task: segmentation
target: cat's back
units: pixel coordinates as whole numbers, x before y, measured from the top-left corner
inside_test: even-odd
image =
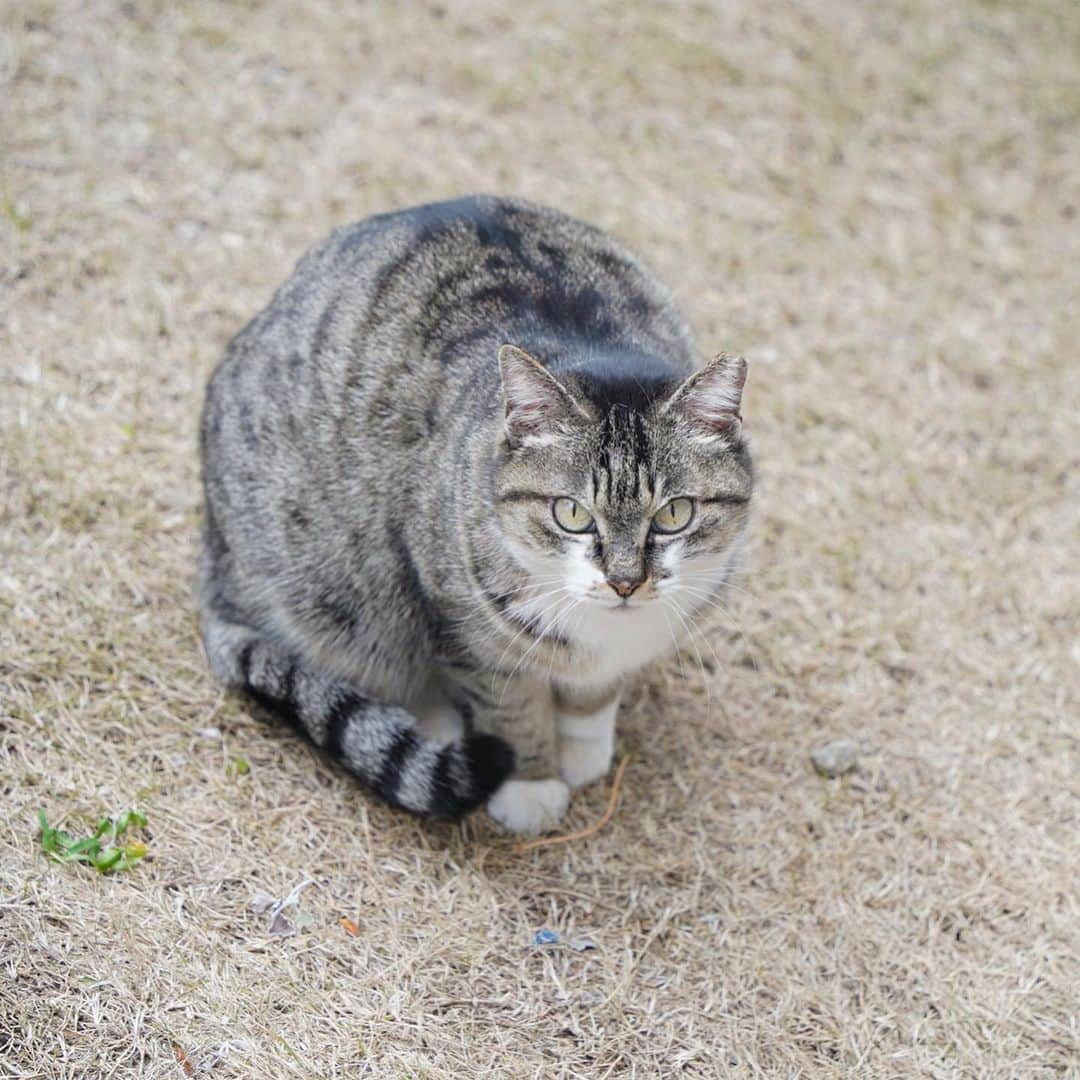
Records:
[[[302,443],[311,453],[323,446],[335,455],[344,439],[376,455],[397,444],[409,448],[411,458],[437,447],[437,434],[464,411],[474,420],[495,410],[499,393],[495,357],[499,346],[510,341],[544,358],[552,370],[589,363],[589,357],[636,353],[662,357],[687,370],[693,363],[693,338],[666,289],[631,253],[607,233],[559,211],[521,200],[479,195],[377,215],[338,229],[305,255],[265,309],[232,340],[209,388],[203,422],[204,453],[212,473],[215,456],[250,462],[250,472],[288,473],[273,462],[278,455],[293,459]]]
[[[308,362],[359,361],[366,367],[409,361],[432,359],[448,366],[477,355],[484,339],[517,334],[536,344],[561,340],[646,346],[665,352],[687,350],[690,336],[665,287],[624,247],[606,232],[554,209],[516,199],[476,195],[374,216],[340,228],[307,253],[264,311],[234,340],[229,353],[241,357],[253,343],[263,352],[268,344],[289,353],[295,375],[302,375]]]

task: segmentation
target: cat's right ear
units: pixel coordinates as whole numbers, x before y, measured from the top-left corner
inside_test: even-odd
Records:
[[[501,347],[498,355],[505,407],[505,431],[511,445],[540,447],[554,442],[578,422],[589,417],[571,395],[547,370],[539,361],[520,348],[507,344]]]
[[[738,442],[742,419],[740,411],[742,393],[747,373],[747,363],[742,357],[720,354],[680,385],[663,410],[678,415],[690,426],[698,441]]]

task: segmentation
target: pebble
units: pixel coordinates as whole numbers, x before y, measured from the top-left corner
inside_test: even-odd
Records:
[[[852,739],[838,739],[811,751],[810,758],[815,770],[821,775],[828,778],[838,777],[853,770],[857,763],[857,745]]]
[[[579,952],[589,951],[597,949],[596,943],[591,939],[585,936],[579,936],[570,939],[567,943],[572,950]]]

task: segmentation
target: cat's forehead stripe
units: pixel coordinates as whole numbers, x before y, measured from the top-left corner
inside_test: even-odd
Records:
[[[598,467],[594,472],[594,486],[598,492],[602,492],[607,502],[612,504],[636,502],[642,498],[642,483],[644,478],[647,495],[655,488],[655,462],[651,438],[645,417],[635,410],[617,406],[606,413],[598,426],[596,458]]]

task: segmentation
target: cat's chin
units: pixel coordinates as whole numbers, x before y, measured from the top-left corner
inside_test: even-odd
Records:
[[[594,601],[580,606],[567,631],[590,658],[588,676],[598,682],[627,675],[674,648],[672,619],[665,615],[664,605],[653,598],[625,604]]]
[[[662,605],[656,597],[649,597],[638,600],[611,600],[596,598],[590,598],[581,605],[582,614],[588,613],[589,617],[611,617],[624,618],[643,617],[650,618],[658,613]]]

